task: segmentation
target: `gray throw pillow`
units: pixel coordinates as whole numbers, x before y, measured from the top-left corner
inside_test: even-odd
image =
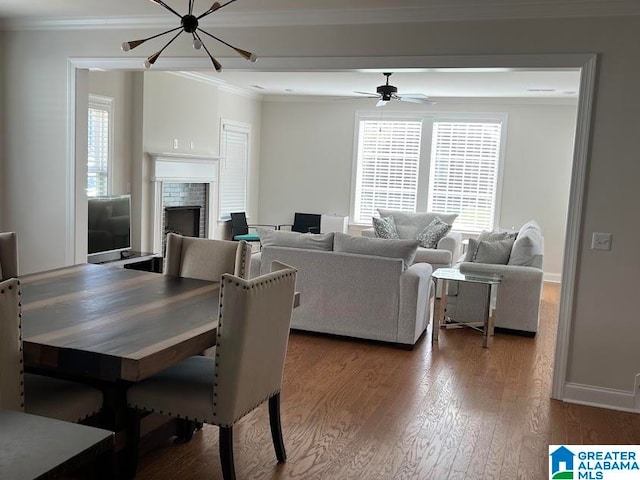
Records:
[[[477,250],[473,262],[479,263],[496,264],[501,264],[506,265],[509,259],[514,242],[514,239],[508,239],[493,241],[494,242],[482,241],[478,242]]]
[[[464,262],[473,262],[477,253],[479,242],[483,241],[492,242],[507,239],[515,240],[518,232],[503,231],[505,232],[491,231],[482,231],[479,235],[477,239],[470,239],[465,253]]]
[[[426,248],[437,248],[438,241],[442,238],[451,230],[452,226],[444,222],[437,216],[422,232],[418,234],[417,239],[421,247]]]
[[[263,247],[270,246],[290,247],[295,248],[314,250],[333,251],[333,246],[334,236],[333,232],[322,234],[303,233],[284,231],[258,227],[257,232],[260,238],[260,242]]]
[[[390,217],[384,217],[378,218],[372,217],[373,227],[377,238],[390,239],[399,239],[398,233],[396,227],[394,219],[391,215]]]
[[[418,247],[418,240],[405,240],[401,239],[395,240],[353,236],[337,232],[336,231],[334,239],[334,251],[339,252],[378,256],[402,259],[405,268],[412,264]]]
[[[468,240],[468,244],[463,261],[464,262],[473,262],[476,255],[479,243],[478,239],[469,238]]]

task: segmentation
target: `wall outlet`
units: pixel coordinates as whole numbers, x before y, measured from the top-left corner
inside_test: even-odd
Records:
[[[638,374],[637,374],[635,378],[634,391],[634,408],[635,410],[640,412],[640,373]]]
[[[174,140],[173,138],[173,147],[174,149],[178,149],[179,145],[178,140],[176,137]]]
[[[591,249],[598,250],[611,250],[612,237],[612,233],[602,233],[594,232],[592,235]]]

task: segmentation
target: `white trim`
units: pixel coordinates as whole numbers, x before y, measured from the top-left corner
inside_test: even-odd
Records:
[[[561,283],[562,281],[562,274],[554,273],[544,273],[543,276],[543,280],[544,282],[553,283]]]
[[[445,97],[438,97],[430,96],[429,99],[433,101],[438,105],[455,105],[466,104],[481,105],[485,104],[498,105],[562,105],[575,106],[578,102],[577,94],[575,97],[564,96],[560,97]],[[333,103],[338,100],[347,104],[352,100],[354,104],[359,104],[365,107],[368,100],[372,105],[376,102],[376,98],[358,97],[339,97],[324,95],[284,95],[263,93],[261,96],[263,102],[294,103]],[[428,111],[431,106],[427,105],[419,107],[416,103],[413,110],[404,112],[419,111],[418,108]],[[388,111],[392,111],[393,107],[386,105],[384,115],[386,116]]]
[[[559,317],[556,343],[552,389],[552,398],[561,399],[565,396],[565,387],[568,364],[570,338],[573,324],[574,304],[581,230],[586,183],[586,177],[591,133],[592,115],[594,101],[597,66],[597,57],[594,53],[583,65],[581,75],[574,153],[568,209],[563,266],[562,270],[564,279],[561,291],[559,306]]]
[[[169,72],[170,74],[184,78],[215,86],[221,91],[238,95],[257,100],[262,100],[263,95],[241,87],[230,85],[224,80],[206,74],[195,72],[188,72],[181,71],[177,72]]]
[[[76,140],[76,67],[70,59],[67,64],[67,136],[66,189],[65,197],[66,205],[66,217],[65,221],[66,229],[66,238],[65,265],[72,265],[76,263],[76,185],[75,181],[76,159],[76,148],[75,144]]]
[[[562,400],[566,402],[584,405],[636,413],[640,412],[634,405],[634,392],[630,391],[604,388],[572,383],[566,383]]]
[[[517,5],[503,2],[477,2],[477,0],[467,0],[450,5],[443,2],[435,5],[398,8],[291,9],[287,10],[242,12],[218,12],[202,21],[201,26],[221,28],[298,26],[349,25],[450,21],[497,20],[544,18],[574,18],[636,15],[640,14],[640,6],[636,0],[611,0],[596,2],[589,0],[574,1],[570,0],[556,0],[552,2],[539,0]],[[170,28],[176,26],[172,15],[148,15],[88,17],[83,18],[61,17],[21,19],[11,19],[6,22],[6,28],[13,30],[74,30],[135,29]]]

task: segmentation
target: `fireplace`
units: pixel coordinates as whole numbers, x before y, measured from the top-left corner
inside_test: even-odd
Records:
[[[153,235],[153,252],[165,252],[166,233],[170,231],[187,236],[206,238],[213,238],[217,217],[216,205],[217,193],[216,184],[218,161],[216,157],[182,154],[150,154],[150,179],[154,186],[151,190],[152,195],[151,202],[152,211],[151,224]]]

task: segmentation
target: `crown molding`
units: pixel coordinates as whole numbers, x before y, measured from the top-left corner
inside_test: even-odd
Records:
[[[227,82],[221,79],[215,78],[209,75],[197,72],[179,71],[175,72],[168,72],[168,73],[187,79],[215,86],[221,91],[234,94],[256,100],[260,101],[263,99],[263,95],[244,88],[228,84]]]
[[[479,2],[475,0],[464,0],[454,5],[450,4],[395,8],[290,10],[254,12],[221,12],[210,16],[202,23],[202,27],[269,27],[292,26],[343,25],[432,22],[437,21],[453,21],[564,18],[640,15],[640,2],[635,0],[531,0],[525,3],[509,4],[502,1]],[[168,15],[155,15],[153,16],[124,16],[75,18],[65,17],[39,18],[19,18],[6,20],[3,27],[10,30],[68,30],[142,28],[165,28],[174,26],[173,17]]]
[[[458,105],[462,104],[471,105],[482,105],[486,104],[497,105],[556,105],[577,106],[578,102],[578,97],[562,97],[558,98],[544,97],[439,97],[429,96],[429,99],[434,101],[438,105]],[[293,95],[289,96],[283,95],[269,95],[265,94],[263,98],[263,102],[286,103],[331,103],[337,105],[355,105],[364,106],[365,101],[370,100],[371,104],[375,105],[375,99],[371,99],[354,97],[351,100],[346,97],[314,96]],[[405,108],[429,110],[433,106],[427,105],[412,104],[404,102],[400,102]],[[394,110],[388,106],[384,109]]]

